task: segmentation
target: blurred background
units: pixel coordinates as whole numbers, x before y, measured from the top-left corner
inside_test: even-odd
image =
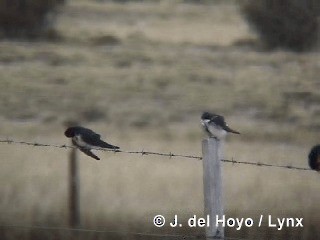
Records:
[[[79,0],[75,1],[55,0],[0,0],[0,138],[51,144],[71,144],[63,134],[67,123],[74,121],[101,134],[103,139],[126,150],[153,151],[201,156],[201,141],[205,136],[199,122],[202,111],[209,110],[225,116],[230,126],[239,131],[242,135],[228,136],[223,158],[230,159],[302,167],[308,168],[307,156],[312,146],[319,143],[320,113],[319,0],[249,0],[245,1],[225,0],[153,0],[137,1]],[[170,218],[177,214],[185,220],[194,215],[203,216],[203,197],[202,162],[198,160],[97,152],[102,161],[96,161],[79,153],[80,197],[80,228],[97,230],[90,232],[70,231],[68,201],[69,149],[0,143],[0,239],[167,239],[163,237],[125,234],[131,232],[195,235],[204,234],[204,229],[183,227],[178,229],[153,227],[152,218],[160,213]],[[271,214],[275,217],[304,217],[304,228],[287,228],[281,231],[266,227],[258,228],[226,229],[226,236],[247,239],[320,239],[319,223],[320,179],[316,172],[251,166],[223,163],[224,209],[228,217],[254,218],[262,214]],[[20,226],[45,226],[53,229],[28,228]]]

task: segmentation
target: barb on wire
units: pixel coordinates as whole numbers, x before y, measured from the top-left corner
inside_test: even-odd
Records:
[[[118,149],[95,148],[95,150],[105,151],[110,152],[119,153],[134,154],[138,154],[142,156],[147,155],[151,155],[162,156],[172,158],[178,158],[176,157],[183,158],[201,160],[202,160],[202,157],[198,156],[178,154],[175,154],[171,152],[167,153],[155,152],[147,151],[143,150],[139,151],[129,151]],[[313,171],[312,169],[287,165],[281,165],[258,162],[240,161],[239,161],[232,159],[231,160],[225,159],[220,160],[227,163],[238,164],[251,165],[259,167],[266,167],[283,168],[293,170],[309,171]],[[10,139],[0,139],[0,143],[14,144],[18,144],[39,147],[45,147],[62,148],[66,149],[68,148],[72,149],[77,147],[73,146],[69,146],[64,144],[63,145],[39,143],[35,142],[17,141]]]

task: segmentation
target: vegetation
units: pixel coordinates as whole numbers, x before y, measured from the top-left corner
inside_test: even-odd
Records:
[[[243,5],[243,12],[248,21],[260,35],[261,39],[269,48],[284,47],[289,49],[298,51],[305,50],[310,50],[318,40],[320,31],[318,18],[320,11],[319,2],[316,0],[284,0],[280,1],[260,0],[248,0]]]
[[[53,30],[53,26],[57,7],[62,4],[65,0],[49,0],[45,1],[41,0],[0,0],[0,31],[4,37],[15,38],[19,38],[23,37],[32,38],[44,36],[52,35]]]

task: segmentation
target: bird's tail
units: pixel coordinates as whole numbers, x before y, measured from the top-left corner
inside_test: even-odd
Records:
[[[117,146],[112,145],[105,142],[101,140],[100,140],[98,144],[99,147],[113,149],[119,149],[119,147]]]
[[[228,133],[229,132],[236,134],[240,134],[241,133],[232,129],[227,126],[226,125],[225,129]]]
[[[97,160],[100,160],[100,158],[91,152],[90,149],[80,148],[78,149],[87,155]]]

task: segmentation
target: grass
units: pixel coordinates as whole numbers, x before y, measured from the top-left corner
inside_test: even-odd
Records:
[[[225,157],[230,159],[307,167],[306,157],[312,145],[317,143],[320,116],[318,82],[319,65],[317,52],[296,54],[284,51],[265,52],[253,46],[238,45],[239,40],[254,39],[233,2],[201,5],[166,2],[158,3],[96,3],[83,0],[68,4],[59,18],[57,26],[62,40],[55,42],[22,42],[0,41],[1,137],[48,143],[67,143],[63,133],[66,121],[76,120],[102,134],[103,138],[125,149],[159,151],[201,155],[199,116],[206,109],[225,114],[230,125],[241,132],[241,136],[230,136],[226,145]],[[83,228],[167,233],[204,233],[203,229],[155,229],[150,222],[153,216],[160,213],[170,217],[177,213],[186,219],[194,214],[201,215],[203,210],[202,181],[202,163],[197,161],[97,152],[104,161],[96,162],[80,154],[81,202]],[[304,217],[306,226],[302,229],[280,231],[254,228],[237,231],[227,228],[227,236],[268,239],[316,239],[320,234],[316,227],[318,223],[318,177],[315,173],[224,164],[224,193],[226,214],[230,216],[255,217],[262,213],[282,217]],[[1,180],[0,224],[67,226],[67,151],[63,149],[39,148],[1,144]],[[127,235],[82,233],[78,235],[68,232],[13,229],[0,229],[1,239],[96,239],[104,238],[127,239]]]

